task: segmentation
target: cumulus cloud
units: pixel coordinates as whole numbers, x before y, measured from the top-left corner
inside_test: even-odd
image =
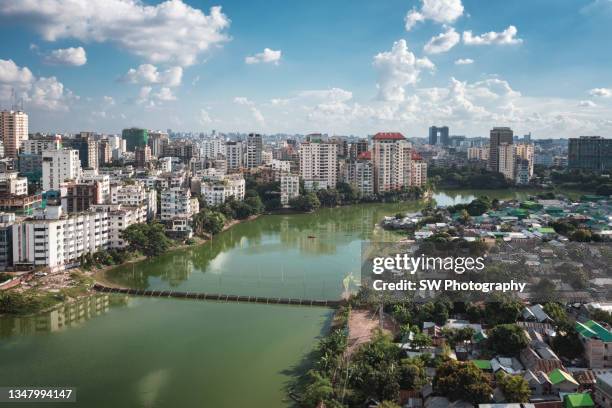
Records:
[[[454,64],[457,65],[466,65],[473,64],[474,62],[474,60],[469,58],[463,58],[455,60]]]
[[[417,83],[420,74],[423,69],[430,70],[435,70],[435,65],[427,58],[416,58],[414,54],[409,50],[405,40],[402,39],[395,42],[391,50],[377,54],[374,58],[373,64],[378,72],[378,82],[377,86],[379,91],[378,98],[385,101],[403,101],[405,98],[405,86]]]
[[[160,105],[164,102],[177,100],[176,96],[172,93],[171,89],[167,87],[163,87],[156,91],[150,86],[143,86],[140,90],[138,96],[136,99],[136,103],[150,107],[155,107]]]
[[[413,8],[405,17],[405,29],[409,31],[419,22],[427,20],[432,20],[438,23],[452,23],[462,15],[464,10],[461,0],[422,0],[422,4],[420,9]]]
[[[55,65],[80,66],[86,64],[87,60],[85,49],[82,47],[68,47],[70,48],[52,50],[49,54],[44,57],[44,62],[48,64]]]
[[[578,104],[579,107],[595,107],[597,106],[593,101],[587,100],[580,100]]]
[[[254,56],[247,56],[245,59],[245,63],[248,64],[271,63],[275,65],[278,65],[281,58],[281,54],[282,54],[281,50],[273,50],[266,47],[263,52],[255,54]]]
[[[105,96],[107,95],[103,96],[103,100],[106,105],[111,106],[115,105],[115,101],[113,97],[111,96]]]
[[[16,98],[23,100],[24,104],[28,107],[38,108],[44,110],[67,110],[69,102],[78,98],[60,82],[54,77],[35,77],[27,67],[20,67],[11,60],[4,60],[0,59],[0,100],[6,102],[10,102],[14,90]]]
[[[479,35],[473,35],[471,31],[463,31],[463,42],[467,45],[490,45],[494,44],[503,45],[508,45],[519,44],[523,42],[523,40],[516,37],[518,31],[516,27],[511,25],[502,32],[496,32],[492,31]]]
[[[453,48],[460,40],[460,35],[451,27],[449,27],[446,32],[440,34],[431,38],[428,42],[424,47],[424,51],[429,54],[436,54],[446,52]]]
[[[17,20],[31,27],[47,41],[54,41],[62,39],[75,39],[87,42],[110,42],[127,51],[154,63],[168,63],[184,66],[195,64],[198,56],[216,46],[220,45],[229,39],[225,31],[230,26],[230,19],[222,12],[221,7],[211,7],[209,14],[185,4],[182,0],[168,0],[155,5],[148,5],[138,0],[47,0],[43,2],[16,0],[4,0],[0,11],[0,16],[8,19]]]
[[[179,65],[160,72],[157,67],[151,64],[141,64],[137,69],[130,68],[126,74],[121,78],[123,81],[135,84],[148,85],[160,84],[170,87],[175,87],[180,85],[182,80],[183,70]]]
[[[589,95],[596,97],[598,97],[607,98],[612,96],[612,89],[610,88],[594,88],[589,91]]]
[[[256,107],[255,103],[246,97],[240,96],[234,98],[233,102],[239,105],[247,106],[253,118],[258,125],[263,126],[265,123],[265,119],[263,115],[260,110]]]
[[[206,109],[202,108],[201,110],[200,108],[199,122],[203,125],[207,125],[213,122],[212,121],[212,120],[209,113]]]

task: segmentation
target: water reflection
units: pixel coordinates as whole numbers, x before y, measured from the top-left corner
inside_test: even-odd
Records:
[[[3,316],[0,320],[0,337],[20,336],[41,333],[47,333],[65,330],[69,328],[78,326],[89,320],[101,315],[107,313],[112,306],[127,305],[128,301],[128,296],[104,295],[93,295],[70,302],[65,303],[57,307],[50,311],[31,316],[16,317],[14,316]]]

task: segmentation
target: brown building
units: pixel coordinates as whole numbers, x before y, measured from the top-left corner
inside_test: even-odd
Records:
[[[98,182],[92,184],[70,183],[65,185],[66,191],[65,196],[62,197],[62,205],[67,213],[72,213],[85,211],[98,202]]]

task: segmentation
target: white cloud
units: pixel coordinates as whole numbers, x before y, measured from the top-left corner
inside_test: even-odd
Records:
[[[221,7],[212,7],[209,14],[185,4],[182,0],[168,0],[155,5],[148,5],[138,0],[50,0],[42,1],[4,0],[0,11],[0,15],[15,20],[32,27],[47,41],[53,41],[71,38],[86,42],[110,42],[129,52],[154,63],[169,63],[185,66],[194,64],[200,54],[220,45],[229,39],[225,32],[231,22],[221,11]]]
[[[597,97],[607,98],[612,96],[612,89],[610,88],[594,88],[589,91],[589,95]]]
[[[454,64],[457,65],[466,65],[473,64],[474,62],[474,60],[469,58],[463,58],[455,60]]]
[[[428,42],[424,47],[424,52],[431,54],[436,54],[446,52],[453,48],[457,44],[460,42],[460,35],[451,27],[449,27],[446,32],[440,34],[431,38]]]
[[[593,101],[587,100],[580,100],[578,104],[579,107],[595,107],[597,106]]]
[[[253,101],[252,103],[247,97],[235,97],[233,101],[234,101],[234,103],[241,105],[246,105],[248,106],[253,105]]]
[[[403,39],[395,42],[391,50],[377,54],[374,58],[373,64],[378,72],[378,99],[386,101],[403,101],[405,98],[405,86],[417,83],[420,74],[423,69],[434,70],[435,66],[429,59],[425,58],[418,59],[409,49],[405,40]]]
[[[320,90],[308,90],[302,91],[298,93],[298,97],[303,98],[313,98],[317,100],[331,101],[336,102],[344,102],[350,100],[353,96],[352,92],[339,88],[330,88],[332,89]]]
[[[281,50],[273,50],[266,47],[263,52],[255,54],[254,56],[248,56],[244,59],[246,64],[271,63],[278,65],[282,54]]]
[[[199,122],[203,125],[207,125],[213,122],[212,121],[212,120],[209,113],[206,109],[202,108],[200,111]]]
[[[103,100],[106,105],[111,106],[115,105],[115,101],[113,97],[104,95],[106,96],[103,96]]]
[[[246,97],[239,96],[234,98],[233,102],[239,105],[247,106],[252,116],[255,121],[259,126],[263,126],[265,123],[265,118],[261,112],[256,106],[254,102],[250,100]]]
[[[175,66],[163,71],[159,71],[157,67],[151,64],[141,64],[137,69],[130,68],[126,74],[121,79],[127,82],[135,84],[148,85],[160,84],[170,87],[175,87],[180,85],[182,80],[183,70],[180,66]]]
[[[44,61],[48,64],[56,65],[79,66],[86,64],[87,60],[85,49],[82,47],[68,47],[70,48],[52,50],[49,54],[44,57]]]
[[[422,5],[419,11],[415,7],[405,16],[405,27],[408,32],[419,22],[427,20],[432,20],[438,23],[452,23],[463,14],[464,9],[461,0],[422,0]]]
[[[463,31],[463,42],[467,45],[489,45],[493,44],[506,45],[519,44],[523,42],[521,38],[516,38],[517,32],[517,27],[511,25],[502,32],[489,32],[479,35],[473,35],[471,31]]]
[[[64,85],[58,81],[56,77],[35,77],[27,67],[20,67],[11,60],[4,60],[0,59],[0,100],[6,103],[11,101],[13,90],[18,101],[22,99],[27,108],[35,108],[56,111],[68,109],[68,105],[72,100],[79,99],[69,90],[64,88]]]
[[[148,107],[155,107],[160,105],[161,103],[169,101],[173,101],[177,99],[175,95],[173,95],[171,89],[167,87],[162,87],[156,93],[152,86],[143,86],[140,90],[136,102],[139,104],[144,105]]]

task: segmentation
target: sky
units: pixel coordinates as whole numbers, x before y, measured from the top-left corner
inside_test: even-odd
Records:
[[[493,126],[511,126],[517,135],[530,132],[536,138],[590,135],[612,136],[612,0],[542,0],[520,1],[484,0],[248,0],[170,0],[161,2],[129,0],[0,0],[0,108],[10,108],[14,96],[29,114],[31,132],[77,132],[83,130],[114,133],[131,126],[201,132],[321,133],[363,136],[381,131],[398,131],[409,137],[425,137],[430,125],[447,125],[454,135],[485,136]]]

